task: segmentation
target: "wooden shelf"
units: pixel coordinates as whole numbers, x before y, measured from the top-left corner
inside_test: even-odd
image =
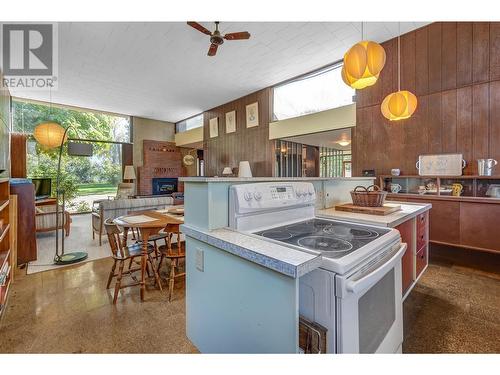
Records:
[[[0,212],[8,206],[9,202],[9,200],[0,200]]]
[[[10,224],[7,224],[4,228],[0,228],[1,232],[0,233],[0,243],[1,243],[8,233],[10,228]]]
[[[381,175],[378,177],[383,178],[393,178],[397,179],[402,178],[409,178],[430,179],[500,179],[500,176],[488,176],[472,175],[450,176],[431,176],[409,175],[402,175],[398,176],[388,175]]]
[[[10,250],[6,250],[8,251],[4,251],[0,252],[0,269],[1,269],[5,262],[9,257],[10,253]]]

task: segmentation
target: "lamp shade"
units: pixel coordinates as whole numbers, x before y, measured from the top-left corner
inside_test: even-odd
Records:
[[[388,119],[392,121],[396,121],[408,118],[412,116],[415,111],[417,107],[417,99],[415,95],[409,91],[403,90],[404,91],[399,91],[389,94],[384,100],[381,105],[381,111],[384,116]]]
[[[250,166],[249,161],[241,161],[240,160],[239,165],[238,177],[252,177],[252,174]]]
[[[229,167],[225,167],[222,172],[222,175],[232,175],[233,173],[232,169]]]
[[[49,148],[53,148],[58,147],[67,140],[67,134],[64,140],[63,140],[65,129],[59,124],[55,122],[49,121],[47,122],[43,122],[37,125],[34,130],[33,135],[36,140],[43,146]]]
[[[357,89],[362,89],[375,84],[386,62],[386,54],[384,48],[377,43],[370,41],[361,41],[350,48],[344,56],[344,64],[342,70],[342,78],[345,83],[351,87]]]
[[[135,180],[136,178],[136,176],[134,168],[132,165],[128,165],[126,166],[125,166],[123,178],[125,180]]]

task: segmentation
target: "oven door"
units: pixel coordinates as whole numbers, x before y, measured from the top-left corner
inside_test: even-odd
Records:
[[[403,340],[402,301],[401,258],[408,245],[399,243],[392,246],[349,274],[336,277],[337,325],[337,353],[395,353],[399,351]]]

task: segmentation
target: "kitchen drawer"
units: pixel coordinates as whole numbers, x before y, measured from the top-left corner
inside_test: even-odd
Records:
[[[420,229],[420,231],[417,227],[416,249],[420,249],[428,243],[428,238],[427,231],[424,229]]]
[[[428,212],[426,212],[419,214],[416,218],[417,226],[417,230],[426,228],[428,224]]]
[[[423,247],[416,253],[416,276],[418,279],[418,277],[422,272],[427,265],[428,263],[428,247],[427,245]]]

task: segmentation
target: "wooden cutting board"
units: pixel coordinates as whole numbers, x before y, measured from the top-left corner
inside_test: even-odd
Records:
[[[401,210],[401,206],[397,204],[386,203],[381,207],[371,207],[357,206],[350,203],[346,204],[336,205],[335,209],[339,211],[345,211],[349,212],[360,213],[384,216],[395,212]]]

